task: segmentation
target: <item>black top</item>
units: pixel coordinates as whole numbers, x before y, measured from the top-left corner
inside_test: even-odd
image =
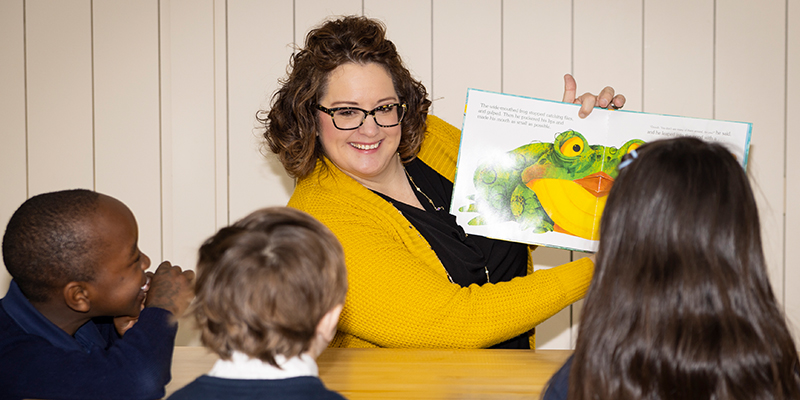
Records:
[[[394,205],[413,225],[429,243],[453,281],[463,287],[473,284],[481,285],[487,283],[487,270],[489,283],[503,282],[527,274],[528,246],[524,244],[492,239],[481,236],[467,234],[456,222],[456,217],[449,213],[452,196],[453,184],[419,159],[415,159],[404,166],[413,180],[408,182],[412,188],[419,187],[423,193],[415,190],[416,197],[425,209],[424,211],[376,192],[380,196]],[[492,348],[529,348],[527,333],[494,346]]]

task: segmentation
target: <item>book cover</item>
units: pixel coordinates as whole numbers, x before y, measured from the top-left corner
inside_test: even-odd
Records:
[[[606,199],[618,172],[617,168],[622,157],[646,142],[678,136],[693,136],[703,140],[723,143],[746,168],[752,123],[724,121],[618,110],[595,109],[585,120],[578,117],[579,105],[473,89],[468,89],[456,175],[450,211],[467,233],[505,240],[589,252],[596,251],[599,241],[599,225]]]

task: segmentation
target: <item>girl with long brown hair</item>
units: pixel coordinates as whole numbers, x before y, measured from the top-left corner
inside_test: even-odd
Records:
[[[692,138],[679,138],[648,143],[625,157],[604,211],[596,268],[585,302],[575,354],[552,379],[544,399],[800,399],[800,380],[797,351],[770,285],[761,244],[758,210],[745,171],[725,147]]]

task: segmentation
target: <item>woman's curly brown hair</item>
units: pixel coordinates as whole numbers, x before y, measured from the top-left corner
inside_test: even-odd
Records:
[[[304,47],[290,57],[288,77],[280,80],[281,88],[272,96],[270,111],[258,111],[257,120],[265,126],[264,137],[271,151],[277,155],[289,175],[294,178],[303,178],[312,172],[318,160],[323,160],[324,152],[316,135],[318,131],[318,112],[315,107],[327,88],[328,77],[333,70],[346,63],[376,63],[386,67],[392,78],[395,90],[401,102],[407,103],[407,112],[401,124],[402,135],[398,149],[401,159],[407,162],[416,157],[424,138],[427,115],[431,102],[422,83],[414,79],[403,63],[393,43],[386,38],[386,29],[382,22],[362,16],[348,16],[327,22],[308,33]]]

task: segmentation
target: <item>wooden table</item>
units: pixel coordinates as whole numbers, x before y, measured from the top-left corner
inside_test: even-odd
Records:
[[[318,360],[320,376],[327,387],[351,399],[537,399],[544,385],[572,352],[565,350],[444,350],[395,349],[327,349]],[[204,373],[208,372],[217,358],[201,347],[190,347],[178,346],[175,350],[172,371],[172,380],[166,389],[168,395]]]

